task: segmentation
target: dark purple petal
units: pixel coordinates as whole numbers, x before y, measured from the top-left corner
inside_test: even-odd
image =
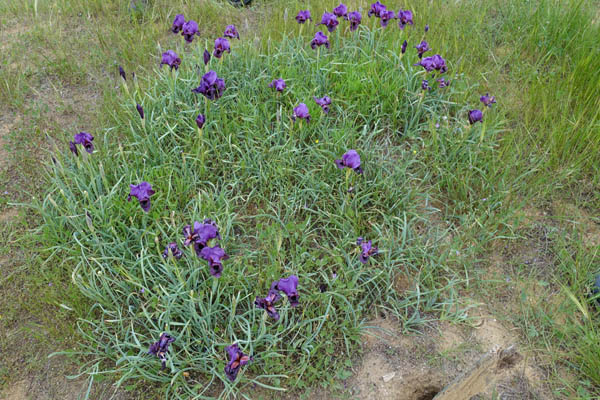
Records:
[[[166,354],[168,351],[170,344],[175,341],[175,338],[165,333],[162,333],[158,341],[150,345],[149,349],[148,354],[156,355],[160,359],[161,363],[161,369],[164,369],[166,365]]]
[[[72,153],[77,156],[78,156],[78,151],[76,145],[73,141],[69,141],[69,148]]]
[[[407,40],[404,40],[404,41],[401,48],[401,52],[403,55],[406,51],[407,47]]]
[[[182,32],[182,35],[186,41],[186,42],[190,43],[193,41],[194,35],[198,35],[198,27],[197,23],[193,20],[189,20],[183,24],[181,32]]]
[[[213,54],[215,57],[219,58],[226,52],[231,52],[230,48],[230,44],[228,40],[225,38],[220,37],[215,40],[215,48]]]
[[[266,310],[268,315],[278,321],[280,317],[274,305],[277,302],[282,298],[276,290],[270,290],[268,294],[265,298],[261,298],[257,296],[255,302],[256,307]]]
[[[327,96],[325,96],[322,98],[313,97],[315,101],[322,109],[325,113],[328,113],[329,109],[329,105],[331,104],[331,99]]]
[[[329,32],[333,32],[336,28],[339,23],[336,16],[333,13],[329,13],[325,12],[322,17],[322,19],[320,23],[316,24],[317,25],[325,25],[327,28]]]
[[[209,63],[211,56],[210,51],[209,53],[207,49],[205,49],[203,55],[204,64],[207,65]]]
[[[428,90],[432,88],[429,87],[428,80],[423,79],[422,82],[421,86],[422,90]]]
[[[355,11],[348,13],[347,18],[350,23],[350,29],[351,31],[355,31],[358,27],[360,25],[362,17],[361,16],[360,12],[356,11]]]
[[[496,103],[495,98],[495,96],[489,96],[489,93],[485,93],[487,94],[480,97],[480,101],[486,106],[491,107],[493,103],[494,104]]]
[[[94,147],[92,142],[95,138],[90,134],[86,132],[80,132],[74,136],[74,143],[77,144],[83,145],[86,151],[91,154],[94,150]]]
[[[423,54],[426,52],[431,50],[427,42],[427,41],[424,40],[416,46],[414,47],[417,49],[419,58],[422,58]]]
[[[199,129],[202,129],[204,124],[205,124],[206,119],[204,115],[203,114],[199,114],[195,120],[197,125]]]
[[[367,262],[370,256],[374,256],[378,254],[378,248],[373,246],[371,241],[366,241],[362,240],[359,244],[357,240],[357,244],[361,246],[360,262],[364,263],[368,263]]]
[[[346,17],[348,12],[347,6],[342,3],[341,2],[338,6],[333,9],[333,14],[337,17]]]
[[[444,59],[440,55],[436,54],[436,55],[430,57],[426,57],[422,59],[419,63],[415,64],[415,66],[421,66],[428,72],[435,70],[439,71],[440,73],[444,73],[448,70]]]
[[[225,30],[224,33],[224,37],[235,38],[240,39],[239,34],[235,26],[236,25],[228,25]]]
[[[353,169],[356,173],[362,173],[361,162],[359,155],[354,149],[349,150],[343,155],[341,160],[335,160],[336,165],[340,168],[344,168],[345,167]]]
[[[474,124],[477,122],[482,122],[483,114],[481,110],[475,109],[474,110],[470,110],[468,114],[468,117],[470,124]]]
[[[274,88],[279,92],[281,92],[286,88],[286,84],[284,80],[280,78],[272,81],[267,87]]]
[[[298,106],[293,109],[293,115],[292,117],[294,121],[296,118],[303,119],[304,119],[308,122],[306,123],[310,122],[310,115],[308,109],[308,108],[305,103],[300,103]]]
[[[329,48],[330,44],[328,38],[323,32],[319,31],[315,34],[315,35],[313,39],[310,44],[312,49],[316,49],[318,46],[325,45],[326,48]]]
[[[425,32],[428,32],[429,30],[429,25],[427,24],[424,29]]]
[[[184,23],[185,25],[185,19],[183,14],[180,14],[176,15],[172,25],[171,29],[173,33],[177,33],[181,31],[183,28]]]
[[[205,74],[202,78],[201,85],[191,91],[202,94],[210,100],[214,100],[221,97],[225,89],[225,85],[224,80],[218,77],[215,71],[211,70]]]
[[[236,378],[240,368],[248,363],[253,360],[253,358],[244,354],[239,348],[237,344],[234,344],[225,348],[225,349],[229,357],[229,361],[225,367],[225,373],[228,378],[233,382]]]
[[[181,60],[176,53],[172,50],[168,50],[168,51],[162,54],[162,59],[160,65],[162,68],[162,65],[167,65],[172,69],[174,68],[176,71],[181,63]]]
[[[395,15],[394,11],[390,10],[382,10],[380,14],[380,23],[382,27],[386,27],[388,24],[389,20],[394,19]]]
[[[144,181],[137,185],[130,184],[130,192],[128,196],[128,201],[130,201],[132,197],[136,197],[139,201],[140,205],[145,212],[149,211],[151,205],[150,201],[150,197],[155,193],[151,186],[148,182]]]
[[[379,18],[382,12],[386,10],[386,6],[381,3],[378,1],[375,3],[371,4],[370,11],[369,9],[368,15],[369,17],[374,16]]]
[[[175,242],[172,242],[167,245],[163,253],[163,258],[167,259],[169,255],[169,252],[171,252],[174,258],[179,259],[183,256],[183,252],[180,250]]]
[[[220,232],[219,234],[218,228],[215,222],[207,218],[202,224],[197,221],[194,222],[194,227],[195,243],[199,244],[202,246],[206,246],[209,241],[213,239],[221,239]]]
[[[444,79],[445,78],[441,78],[436,81],[439,83],[439,87],[442,88],[446,87],[450,85],[450,82]]]
[[[217,245],[213,247],[205,247],[200,251],[199,256],[207,261],[209,265],[210,269],[210,273],[215,277],[220,277],[223,270],[223,267],[221,263],[222,260],[227,260],[229,257],[221,247]]]
[[[126,78],[126,74],[123,68],[121,67],[123,66],[119,66],[118,68],[119,70],[119,74],[122,78],[122,79],[126,81],[127,80]]]
[[[276,289],[285,293],[292,307],[295,307],[299,305],[298,298],[299,296],[297,291],[298,281],[298,277],[294,275],[291,275],[287,278],[282,278],[277,282]]]
[[[411,11],[409,10],[399,10],[397,14],[397,17],[399,21],[399,26],[402,30],[407,25],[413,25],[413,15]]]
[[[142,120],[143,118],[144,120],[144,112],[143,108],[140,104],[136,104],[136,108]]]
[[[299,11],[299,12],[296,17],[295,17],[298,23],[302,24],[306,22],[307,20],[311,20],[312,21],[311,15],[309,10],[301,10],[303,11]]]

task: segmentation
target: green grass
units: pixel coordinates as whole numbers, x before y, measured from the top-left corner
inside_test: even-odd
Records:
[[[9,138],[11,169],[1,175],[13,203],[40,196],[49,186],[49,180],[39,173],[42,153],[30,151],[38,146],[64,151],[65,140],[80,130],[93,130],[100,152],[77,171],[67,158],[59,164],[68,183],[67,201],[54,191],[51,195],[66,219],[46,200],[46,211],[61,229],[22,239],[23,230],[38,228],[39,212],[28,213],[11,227],[2,249],[14,259],[14,268],[1,285],[15,294],[16,301],[1,302],[12,328],[27,313],[48,333],[51,348],[73,347],[72,320],[76,317],[93,320],[100,315],[85,312],[91,303],[70,283],[73,267],[86,272],[85,279],[92,279],[91,269],[73,253],[73,231],[81,232],[80,243],[111,267],[118,252],[129,255],[124,265],[135,268],[147,261],[170,278],[173,292],[185,296],[170,268],[163,264],[153,241],[179,238],[181,225],[211,215],[226,233],[223,242],[234,256],[224,267],[250,276],[231,278],[234,288],[219,287],[220,293],[238,290],[240,306],[250,310],[255,291],[264,291],[276,273],[303,272],[313,288],[334,268],[349,267],[348,277],[361,280],[352,242],[358,234],[381,238],[380,249],[395,249],[380,256],[378,281],[359,286],[365,295],[360,299],[354,289],[343,293],[364,316],[370,315],[367,305],[380,304],[399,316],[408,330],[431,318],[461,319],[444,313],[466,293],[476,297],[477,268],[497,240],[522,240],[511,216],[525,204],[542,207],[558,199],[571,202],[595,215],[598,209],[599,100],[600,88],[598,1],[411,1],[416,16],[408,53],[420,38],[425,22],[432,27],[426,39],[449,61],[452,94],[418,104],[418,80],[406,63],[404,75],[396,73],[398,39],[387,32],[383,42],[363,34],[359,44],[348,44],[350,50],[361,48],[359,68],[350,67],[351,53],[339,53],[334,32],[333,66],[321,51],[319,66],[314,65],[314,54],[305,46],[296,53],[298,27],[292,19],[300,5],[263,2],[244,13],[220,2],[155,1],[145,10],[129,13],[127,1],[70,1],[31,2],[0,1],[0,20],[6,41],[0,74],[0,103],[21,116]],[[548,355],[557,396],[590,398],[599,384],[594,356],[598,351],[597,323],[585,293],[597,268],[597,252],[576,235],[566,235],[563,247],[579,251],[553,252],[553,261],[562,266],[547,280],[575,296],[563,304],[575,316],[586,306],[590,315],[558,329],[556,310],[525,310],[514,321],[527,332],[547,332],[528,339],[534,351]],[[199,142],[193,130],[193,116],[205,106],[186,90],[199,80],[190,65],[182,69],[176,98],[169,98],[171,79],[165,70],[155,76],[154,68],[161,50],[182,45],[167,29],[171,19],[179,11],[197,20],[209,41],[231,21],[241,28],[245,44],[235,41],[233,55],[217,67],[229,85],[224,98],[211,107],[212,118]],[[365,165],[379,166],[356,180],[353,197],[344,193],[345,177],[330,162],[347,149],[363,145]],[[127,183],[116,178],[147,179],[160,188],[153,206],[158,221],[140,218],[140,210],[125,202]],[[252,379],[267,368],[270,374],[284,373],[294,377],[273,384],[310,383],[324,366],[303,353],[312,360],[304,373],[292,367],[282,373],[280,360],[257,361],[243,377]],[[149,118],[143,135],[131,97],[116,89],[118,64],[141,79],[136,101],[142,101]],[[486,116],[485,139],[480,141],[480,130],[463,130],[465,109],[477,107],[479,95],[489,91],[499,102]],[[344,322],[332,328],[326,320],[320,330],[330,332],[335,351],[356,345],[359,324],[346,320],[342,306],[332,317]],[[421,297],[398,298],[388,287],[399,264],[426,286]],[[286,118],[293,103],[307,102],[315,121],[301,130],[292,129]],[[251,330],[234,328],[212,334],[224,339],[204,361],[222,375],[224,340]],[[317,121],[319,113],[311,99],[314,88],[335,93],[332,115]],[[290,75],[289,94],[278,100],[265,86],[275,73]],[[80,209],[73,208],[75,196],[93,216],[94,230],[115,242],[108,248],[95,242]],[[307,295],[313,317],[323,316],[325,294]],[[148,150],[148,159],[167,165],[163,171],[133,156],[134,146]],[[109,358],[145,347],[130,340],[123,348],[110,348]],[[292,311],[284,321],[310,338]],[[310,4],[314,19],[336,3]],[[429,216],[436,208],[442,210],[442,225],[432,225]],[[183,57],[199,60],[200,50],[194,46]],[[110,290],[118,292],[128,281],[118,277]],[[438,131],[433,126],[443,114],[451,117]],[[178,210],[173,217],[156,211],[156,207]],[[37,255],[50,241],[63,245]],[[575,375],[566,385],[561,379],[564,369]],[[145,222],[147,227],[162,226],[142,235],[138,230]],[[255,80],[244,81],[245,67],[253,71]],[[124,226],[112,212],[134,220]],[[39,360],[36,354],[26,365],[34,371]],[[313,339],[314,353],[321,352],[322,340]],[[191,169],[203,155],[205,169]],[[61,263],[45,260],[54,251]],[[375,60],[364,55],[379,48]],[[76,194],[87,188],[90,200]],[[400,96],[393,85],[409,89]],[[10,338],[1,347],[15,349]],[[99,159],[103,162],[104,180],[99,172]],[[283,116],[277,123],[278,104]],[[140,261],[132,256],[143,251]]]

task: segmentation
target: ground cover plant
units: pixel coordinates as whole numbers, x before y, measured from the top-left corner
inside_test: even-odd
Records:
[[[73,281],[94,304],[89,315],[78,321],[90,361],[88,374],[112,374],[120,382],[141,378],[170,384],[164,393],[171,398],[205,397],[222,387],[225,396],[250,383],[274,389],[318,383],[324,373],[344,366],[356,350],[362,321],[379,307],[400,318],[406,331],[436,318],[465,319],[457,290],[462,278],[439,261],[447,256],[414,232],[431,186],[429,168],[414,157],[420,147],[446,151],[449,164],[461,151],[477,162],[478,154],[492,151],[497,130],[492,111],[493,97],[473,92],[473,107],[454,102],[472,87],[448,72],[452,65],[427,47],[427,28],[414,25],[411,11],[400,11],[397,25],[389,23],[396,13],[375,2],[368,21],[348,23],[342,5],[322,18],[327,34],[308,23],[305,35],[290,33],[278,41],[256,46],[229,25],[209,50],[196,38],[197,24],[178,14],[171,29],[185,39],[175,50],[165,50],[153,75],[132,77],[120,66],[125,113],[115,114],[116,126],[94,133],[80,132],[52,157],[49,193],[37,207],[44,220],[41,230],[57,256],[73,265]],[[398,293],[394,288],[394,278],[404,272],[418,280],[417,289]],[[493,116],[484,119],[477,102]],[[299,10],[299,24],[308,13]],[[140,91],[139,79],[147,80]]]
[[[423,56],[442,54],[448,63],[451,86],[442,99],[465,105],[460,121],[466,125],[467,111],[478,107],[478,97],[488,92],[499,102],[483,114],[487,132],[491,117],[508,121],[476,146],[472,136],[465,151],[463,135],[429,135],[435,130],[420,121],[405,137],[402,114],[395,125],[384,119],[374,137],[383,157],[398,164],[410,159],[412,197],[404,202],[407,220],[403,247],[413,254],[425,252],[427,257],[400,256],[398,270],[417,277],[421,296],[395,306],[403,322],[399,329],[420,329],[424,322],[439,319],[462,320],[465,314],[446,314],[454,301],[472,298],[485,302],[494,314],[519,330],[523,345],[545,371],[555,398],[593,398],[597,393],[597,318],[589,286],[597,273],[597,241],[590,235],[598,220],[598,118],[600,81],[596,42],[599,32],[597,0],[523,2],[496,0],[488,1],[386,3],[392,11],[412,9],[415,25],[405,27],[409,40],[406,56],[414,59],[423,38],[433,50]],[[240,30],[240,41],[230,37],[231,53],[224,54],[222,64],[211,62],[211,66],[227,83],[228,57],[235,59],[250,41],[256,58],[276,52],[281,39],[293,41],[302,29],[306,53],[317,29],[327,35],[333,52],[340,27],[373,28],[374,19],[367,16],[370,4],[347,4],[349,23],[340,18],[337,30],[330,34],[321,22],[323,12],[344,14],[337,4],[262,3],[241,12],[219,2],[163,1],[135,2],[144,6],[131,9],[129,2],[62,0],[45,2],[0,0],[0,34],[3,52],[0,71],[0,146],[0,223],[2,230],[0,290],[8,294],[0,300],[0,388],[12,391],[28,381],[30,397],[67,398],[64,391],[78,389],[79,380],[62,382],[62,375],[73,372],[72,361],[46,355],[82,341],[72,323],[75,317],[91,320],[100,315],[87,313],[95,300],[83,297],[70,278],[79,257],[57,245],[45,251],[48,242],[39,229],[39,211],[15,207],[49,190],[40,164],[51,159],[44,150],[56,142],[51,155],[63,153],[76,134],[84,130],[94,136],[92,157],[105,163],[117,135],[124,145],[131,145],[131,128],[143,112],[147,124],[151,101],[145,93],[156,85],[154,68],[165,51],[173,48],[182,59],[182,71],[190,57],[203,69],[199,51],[206,47],[212,55],[214,42],[232,22]],[[284,123],[301,101],[309,107],[310,127],[327,106],[332,117],[357,105],[340,104],[339,92],[298,94],[297,79],[285,79],[297,103],[281,103]],[[184,261],[195,253],[183,244],[182,227],[213,217],[223,233],[222,216],[199,212],[191,218],[176,210],[178,219],[153,249],[153,258],[170,246],[175,257],[181,249]],[[381,253],[369,258],[368,268],[388,265],[389,231],[380,238],[360,229],[349,234],[338,254],[360,263],[362,249],[351,235],[363,235]],[[245,204],[233,212],[232,219],[256,237],[260,237],[253,224],[268,229],[259,245],[268,248],[272,233],[278,233],[260,204]],[[257,301],[271,314],[269,302],[283,295],[274,305],[282,321],[290,310],[284,293],[269,293],[270,285],[280,277],[267,277],[258,294],[245,292],[247,308]],[[129,185],[149,181],[156,193],[150,197],[150,216],[155,206],[164,207],[164,186],[142,176],[119,187],[122,203],[144,213],[136,196],[128,204]],[[171,23],[179,12],[197,21],[199,33],[192,41],[201,49],[183,50],[181,32],[173,35]],[[266,364],[242,341],[239,348],[255,359],[241,369],[235,383],[245,394],[249,380],[266,370]],[[182,360],[179,332],[168,330],[177,339],[168,346],[166,370],[160,372],[159,351],[142,359],[163,378],[169,375],[170,363]],[[331,147],[331,173],[338,171],[334,162],[351,149],[358,150],[365,177],[369,178],[372,153],[353,145]],[[504,276],[489,280],[496,255],[505,257],[505,250],[524,246],[536,255],[523,259],[518,250],[504,261]],[[203,135],[218,131],[215,120],[199,101],[186,123],[195,129],[198,114],[207,114]],[[132,398],[141,398],[140,387],[152,399],[167,388],[164,384],[150,385],[141,378],[127,381],[138,389]],[[226,342],[216,345],[215,368],[223,379],[229,358]],[[279,383],[271,377],[257,379],[286,387],[311,383],[306,372],[297,383],[293,368]],[[223,262],[223,279],[240,254],[223,234],[219,244],[232,258]],[[166,329],[159,327],[130,349],[145,354]],[[374,295],[369,311],[358,313],[370,317],[374,310],[390,310],[397,300]],[[88,212],[98,231],[98,219],[86,205],[63,221],[60,229],[76,230],[70,223]],[[313,18],[303,25],[296,23],[296,11],[309,8]],[[290,91],[278,96],[279,81],[263,99],[290,99]],[[281,227],[281,248],[291,255],[288,228]],[[320,49],[320,68],[338,74]],[[123,91],[117,65],[123,65],[130,93]],[[109,354],[96,370],[112,369],[115,358]],[[291,312],[302,311],[305,286],[299,280],[300,305]],[[82,369],[95,372],[98,348],[92,346],[92,367]],[[65,232],[50,232],[64,243],[73,239]],[[83,134],[77,147],[81,158],[87,155]],[[203,273],[209,275],[208,261],[197,259]],[[510,216],[526,213],[523,227]],[[288,261],[283,277],[298,272]],[[544,246],[530,241],[541,230]],[[112,126],[112,133],[104,146],[104,128]],[[74,160],[55,156],[63,168]],[[121,378],[126,359],[111,378]],[[382,48],[403,50],[401,41]],[[418,266],[420,258],[439,268]],[[330,367],[340,376],[347,376],[344,368]],[[193,78],[193,88],[198,87],[203,72]],[[400,21],[386,19],[388,31]],[[176,377],[194,377],[191,369]],[[422,292],[423,288],[438,287],[442,291]],[[295,212],[284,217],[297,223]],[[463,284],[459,296],[451,291]],[[427,87],[438,84],[428,77]],[[419,269],[437,274],[417,274]],[[90,398],[105,398],[94,392]]]

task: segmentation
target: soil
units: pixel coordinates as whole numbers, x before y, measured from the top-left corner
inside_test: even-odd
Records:
[[[399,324],[390,319],[379,319],[371,322],[364,339],[364,356],[354,375],[345,383],[355,399],[425,400],[432,399],[459,376],[466,374],[465,379],[469,378],[469,397],[462,390],[462,396],[440,397],[446,400],[468,399],[477,395],[489,398],[494,390],[502,397],[503,393],[517,394],[523,398],[530,396],[540,399],[540,393],[546,392],[539,373],[526,357],[520,356],[519,361],[509,367],[482,371],[475,377],[467,373],[483,357],[490,356],[519,342],[519,338],[491,315],[485,314],[482,309],[478,328],[440,323],[419,334],[411,335],[403,335],[398,332]]]

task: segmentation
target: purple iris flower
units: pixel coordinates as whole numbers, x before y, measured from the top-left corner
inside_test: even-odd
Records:
[[[273,80],[268,86],[268,87],[277,89],[276,90],[276,91],[281,92],[286,88],[286,84],[284,80],[280,78],[277,79]]]
[[[399,20],[399,26],[402,30],[407,25],[413,25],[413,15],[411,11],[409,10],[399,10],[397,16]]]
[[[176,71],[181,63],[181,60],[177,54],[172,50],[168,50],[168,51],[162,54],[162,59],[160,65],[162,69],[162,65],[167,65],[172,69],[174,68]]]
[[[194,35],[198,35],[198,25],[195,21],[191,20],[190,20],[186,22],[185,22],[182,27],[182,35],[186,41],[186,42],[191,43],[193,40]]]
[[[368,259],[370,256],[374,256],[378,254],[378,248],[373,246],[371,241],[366,241],[361,237],[360,236],[357,240],[357,245],[362,247],[361,248],[360,261],[364,264],[368,263]]]
[[[74,144],[79,144],[83,146],[88,153],[93,153],[94,149],[93,143],[92,142],[94,138],[92,135],[86,132],[79,132],[78,134],[74,135]]]
[[[224,35],[225,37],[234,38],[240,39],[239,33],[236,28],[235,25],[229,25],[225,27]]]
[[[401,52],[403,55],[406,51],[407,47],[407,40],[404,40],[404,41],[401,48]]]
[[[239,348],[237,344],[234,344],[225,348],[227,352],[229,357],[229,361],[225,367],[225,373],[231,381],[235,381],[240,368],[241,367],[247,364],[251,361],[253,361],[253,358],[243,353]]]
[[[495,96],[489,96],[489,93],[485,93],[487,94],[480,97],[480,101],[486,106],[491,107],[493,103],[494,104],[496,103],[495,98]]]
[[[78,156],[78,151],[76,145],[73,141],[69,141],[69,148],[72,153],[76,156]]]
[[[429,26],[427,23],[424,29],[425,32],[428,32],[429,30]]]
[[[311,20],[312,21],[311,15],[309,10],[301,10],[303,11],[299,11],[296,17],[295,17],[298,23],[301,24],[305,23],[307,20]]]
[[[350,29],[351,31],[355,31],[357,29],[361,22],[362,17],[359,11],[354,11],[347,14],[347,19],[349,20],[350,24]]]
[[[230,44],[228,40],[224,38],[220,37],[215,40],[215,48],[213,52],[213,55],[218,58],[222,58],[220,57],[226,52],[231,52],[230,48]]]
[[[348,10],[346,6],[342,3],[341,2],[338,6],[333,9],[333,14],[337,17],[347,17]]]
[[[421,58],[425,52],[430,51],[431,49],[428,44],[427,41],[424,40],[416,46],[414,47],[417,49],[418,53],[418,57]]]
[[[175,242],[170,242],[166,247],[162,255],[164,257],[163,258],[167,259],[169,255],[170,251],[176,259],[180,259],[183,255],[183,252],[180,250]]]
[[[444,73],[448,70],[444,59],[440,55],[436,54],[436,55],[430,57],[426,57],[422,59],[419,63],[415,64],[415,66],[422,66],[426,71],[430,72],[437,69],[440,73]]]
[[[483,114],[481,110],[475,109],[474,110],[470,110],[468,114],[468,117],[470,124],[474,124],[477,122],[482,122],[483,116]]]
[[[331,98],[327,96],[325,96],[322,98],[313,97],[316,103],[322,108],[323,112],[327,114],[329,111],[329,106],[331,103]]]
[[[122,78],[122,79],[126,81],[127,80],[126,78],[126,74],[123,68],[121,67],[123,66],[119,66],[118,68],[119,70],[119,74]]]
[[[199,257],[204,259],[208,262],[210,269],[210,273],[215,277],[220,277],[223,270],[223,265],[220,261],[229,259],[229,257],[222,248],[218,245],[212,247],[203,247],[199,254]]]
[[[334,14],[325,12],[322,17],[322,19],[320,23],[316,24],[316,26],[321,25],[325,25],[327,28],[329,32],[333,32],[336,28],[339,23],[336,16]]]
[[[198,257],[200,257],[200,252],[207,244],[212,239],[221,239],[221,237],[216,223],[210,219],[206,219],[201,223],[195,220],[193,226],[187,225],[183,228],[184,242],[184,246],[194,245],[194,249]]]
[[[288,298],[291,306],[295,307],[299,305],[298,297],[299,298],[297,289],[298,283],[298,277],[294,275],[291,275],[287,278],[282,278],[278,281],[272,283],[272,290],[276,290],[284,292]]]
[[[351,149],[346,152],[340,160],[335,160],[335,164],[336,164],[338,168],[342,169],[346,167],[353,169],[357,173],[362,173],[363,171],[361,167],[361,162],[359,154],[355,150]]]
[[[140,104],[136,104],[136,108],[142,120],[143,118],[144,120],[144,112],[143,108]]]
[[[158,356],[161,362],[161,369],[164,369],[166,365],[166,355],[168,351],[170,344],[175,341],[175,338],[171,336],[166,333],[162,333],[158,341],[152,344],[149,349],[148,354],[152,354]]]
[[[207,65],[209,63],[211,56],[207,49],[206,48],[203,54],[203,60],[205,65]]]
[[[225,84],[223,79],[218,77],[215,71],[211,70],[202,77],[201,85],[191,91],[202,94],[206,97],[211,100],[217,99],[221,97],[225,88]]]
[[[389,20],[390,20],[395,18],[395,14],[394,11],[390,10],[383,10],[380,14],[380,23],[382,27],[386,27],[388,24]]]
[[[268,315],[277,321],[280,317],[274,305],[277,302],[282,298],[274,287],[278,283],[274,281],[272,287],[269,291],[268,295],[264,298],[256,297],[255,303],[256,307],[266,310]]]
[[[198,127],[198,129],[202,129],[204,124],[205,124],[206,119],[204,115],[203,114],[199,114],[195,120],[196,123]]]
[[[292,118],[295,122],[296,118],[302,119],[305,119],[309,124],[310,120],[310,115],[307,107],[305,103],[300,103],[298,106],[293,109],[293,113]]]
[[[445,80],[444,78],[441,78],[437,80],[438,83],[440,88],[442,88],[446,87],[450,85],[450,81]]]
[[[386,10],[386,6],[381,3],[378,1],[375,3],[371,4],[371,7],[368,13],[369,18],[373,15],[380,18],[381,12]]]
[[[327,48],[331,47],[330,46],[330,43],[327,36],[321,31],[318,31],[315,35],[313,39],[310,44],[312,49],[314,49],[319,46],[323,45]]]
[[[421,86],[422,90],[427,90],[432,89],[429,86],[428,80],[423,79],[422,82]]]
[[[196,232],[197,236],[195,243],[205,246],[211,239],[221,239],[216,222],[210,219],[205,219],[202,224],[194,221],[194,231]]]
[[[179,14],[177,15],[176,15],[172,25],[171,29],[173,33],[177,33],[181,31],[182,30],[185,23],[185,18],[183,14]]]
[[[155,192],[151,186],[148,182],[144,181],[137,185],[130,184],[130,193],[128,196],[128,201],[131,201],[132,197],[136,197],[139,201],[140,205],[145,212],[149,212],[151,204],[150,198]]]

